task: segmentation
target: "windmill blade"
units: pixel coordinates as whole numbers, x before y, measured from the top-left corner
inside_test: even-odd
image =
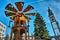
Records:
[[[25,15],[26,19],[31,20],[31,18],[26,16]]]
[[[21,10],[22,12],[23,5],[24,7],[24,2],[16,2],[15,4],[20,12]]]
[[[30,5],[28,5],[26,9],[25,8],[23,12],[26,12],[30,10],[34,9],[34,7]]]
[[[17,11],[10,2],[5,8],[6,9],[10,11],[17,12]]]
[[[17,14],[14,12],[5,11],[5,15],[8,16],[12,16]]]
[[[26,13],[25,15],[30,15],[34,16],[36,14],[32,12],[28,12],[30,13]]]

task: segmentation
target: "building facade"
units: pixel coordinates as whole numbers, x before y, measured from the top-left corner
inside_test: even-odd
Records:
[[[56,19],[55,15],[49,7],[48,9],[48,13],[51,24],[54,34],[55,37],[51,39],[54,40],[52,39],[56,40],[60,40],[60,36],[59,38],[60,32],[59,25],[57,20]]]
[[[4,40],[6,29],[6,25],[4,25],[1,21],[0,24],[0,40]]]
[[[22,36],[22,40],[35,40],[35,37],[32,35],[28,35],[30,36],[23,34]],[[26,39],[25,37],[26,35]],[[29,38],[28,39],[28,37],[29,37]]]

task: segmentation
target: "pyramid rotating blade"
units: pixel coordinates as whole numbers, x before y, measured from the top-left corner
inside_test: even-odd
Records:
[[[5,9],[9,10],[10,11],[17,12],[17,11],[10,2],[6,7]]]
[[[20,12],[21,10],[22,12],[23,5],[24,7],[24,2],[16,2],[15,4]]]
[[[17,14],[14,12],[5,11],[5,15],[8,16],[12,16]]]
[[[25,15],[30,15],[34,16],[36,14],[32,12],[28,12],[30,13],[26,13]]]
[[[23,12],[26,12],[30,10],[34,9],[34,7],[30,5],[28,5],[26,9],[25,8]]]
[[[25,15],[26,19],[31,20],[31,18],[27,16],[26,17]]]

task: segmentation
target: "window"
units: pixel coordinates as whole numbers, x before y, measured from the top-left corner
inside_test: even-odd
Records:
[[[4,36],[4,34],[1,35]]]
[[[1,32],[0,35],[1,37]]]
[[[4,26],[2,25],[1,25],[2,27]]]
[[[3,31],[4,33],[4,30]]]
[[[5,27],[4,28],[5,30]]]
[[[0,32],[0,34],[1,34],[1,33]]]
[[[0,24],[1,26],[1,22]]]

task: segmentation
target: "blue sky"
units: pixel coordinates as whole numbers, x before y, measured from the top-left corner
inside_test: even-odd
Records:
[[[32,5],[34,8],[35,9],[30,11],[35,12],[36,12],[36,11],[40,13],[45,21],[46,22],[46,26],[49,32],[49,33],[51,36],[54,35],[50,22],[48,15],[48,7],[50,7],[53,11],[55,15],[57,20],[59,23],[60,24],[60,16],[59,18],[60,14],[60,0],[23,0],[25,4],[23,9],[28,6],[28,4]],[[0,21],[2,21],[7,27],[10,19],[8,18],[10,17],[6,17],[4,13],[5,8],[8,3],[13,3],[11,4],[15,6],[14,3],[18,1],[22,1],[20,0],[0,0]],[[33,33],[34,29],[33,23],[34,19],[33,15],[31,18],[33,19],[30,21],[30,29],[29,27],[30,31],[30,34]],[[7,32],[6,33],[10,34],[10,30],[12,29],[5,27],[7,28]],[[60,26],[60,25],[59,25],[59,26]]]

